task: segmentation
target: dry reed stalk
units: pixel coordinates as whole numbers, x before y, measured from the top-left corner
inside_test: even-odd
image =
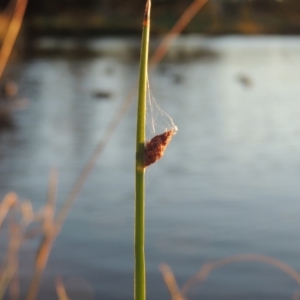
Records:
[[[8,3],[2,11],[0,15],[0,27],[1,25],[0,32],[0,38],[2,39],[5,37],[10,21],[13,14],[14,9],[16,0],[12,0],[8,2]]]
[[[57,278],[56,281],[56,285],[55,283],[56,290],[59,300],[69,300],[68,296],[67,295],[65,287],[61,279],[62,278]]]
[[[19,299],[20,291],[18,272],[19,268],[19,253],[22,242],[22,231],[20,226],[17,222],[17,221],[14,216],[13,220],[11,220],[10,225],[10,232],[9,236],[10,238],[9,242],[8,255],[7,261],[8,265],[8,268],[13,269],[14,271],[9,285],[10,299],[13,300]]]
[[[9,210],[18,200],[18,198],[16,194],[11,192],[11,193],[6,194],[6,195],[0,204],[0,229],[1,227],[3,222]]]
[[[212,271],[233,263],[242,262],[258,262],[267,264],[272,266],[280,270],[294,280],[299,286],[299,288],[294,292],[292,300],[296,300],[300,298],[300,273],[285,263],[279,260],[265,255],[255,254],[240,254],[221,259],[216,261],[210,262],[205,263],[201,268],[198,273],[189,279],[183,286],[179,291],[173,272],[165,263],[160,268],[167,286],[169,290],[172,300],[187,300],[185,296],[189,289],[198,282],[202,284],[208,277]]]
[[[13,277],[14,274],[16,269],[15,270],[15,266],[12,266],[8,265],[1,274],[0,277],[0,299],[3,299],[6,289],[10,282]]]
[[[27,0],[17,0],[14,13],[10,23],[1,48],[0,53],[0,78],[2,77],[5,67],[7,64],[10,55],[14,45],[21,26],[27,5]]]
[[[55,207],[58,181],[58,176],[57,172],[53,170],[50,174],[47,203],[45,208],[43,230],[43,237],[39,248],[36,257],[34,274],[33,274],[27,296],[26,300],[31,300],[36,299],[42,275],[44,271],[55,239],[58,233],[57,227],[54,222]]]
[[[197,274],[189,279],[184,285],[181,289],[182,294],[186,294],[189,289],[193,285],[197,282],[203,283],[207,278],[211,272],[217,269],[233,263],[250,261],[253,262],[258,262],[267,264],[273,266],[286,274],[296,282],[300,286],[300,273],[285,263],[279,260],[265,255],[255,254],[241,254],[228,257],[212,262],[205,263]]]
[[[165,282],[167,286],[171,296],[172,300],[186,300],[186,298],[182,295],[175,279],[174,274],[169,266],[165,264],[162,264],[160,267],[160,271],[161,271]]]
[[[292,300],[299,300],[300,296],[300,288],[298,288],[295,292],[293,296]]]
[[[149,63],[150,65],[154,66],[160,62],[170,47],[172,42],[174,41],[183,30],[193,18],[203,7],[208,1],[209,0],[195,0],[195,1],[191,3],[189,7],[187,8],[179,19],[176,23],[171,29],[158,47],[155,52],[152,56]]]

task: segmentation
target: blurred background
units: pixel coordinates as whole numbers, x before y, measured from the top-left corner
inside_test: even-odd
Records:
[[[100,35],[139,34],[141,30],[141,14],[144,9],[144,1],[134,0],[125,1],[117,0],[60,0],[46,1],[30,0],[28,4],[26,16],[25,27],[31,35],[44,34],[69,35],[83,36]],[[184,30],[184,33],[198,33],[221,34],[229,33],[254,34],[298,34],[300,27],[299,14],[300,6],[299,1],[287,0],[211,0]],[[166,34],[193,0],[153,0],[152,13],[152,33],[159,34]],[[2,1],[4,9],[6,1]]]
[[[70,300],[82,299],[128,300],[133,298],[133,236],[136,99],[135,86],[138,76],[141,30],[145,1],[95,0],[28,0],[1,1],[0,26],[0,89],[0,195],[3,199],[7,193],[13,191],[18,195],[20,204],[12,207],[0,229],[0,256],[3,263],[1,276],[11,269],[9,254],[15,248],[13,271],[8,281],[4,299],[26,299],[41,241],[48,234],[45,209],[50,169],[58,170],[57,211],[61,208],[93,150],[102,140],[105,146],[82,188],[54,244],[41,280],[37,299],[56,299],[55,278],[61,277]],[[180,34],[170,45],[166,54],[149,73],[151,92],[159,106],[171,116],[179,129],[161,161],[147,169],[146,247],[148,290],[148,299],[171,299],[159,267],[163,261],[172,267],[179,287],[200,270],[203,263],[245,253],[260,254],[273,257],[300,271],[300,121],[300,84],[300,0],[210,0],[194,8]],[[299,294],[297,282],[279,269],[265,263],[245,260],[213,270],[204,284],[196,283],[187,290],[186,299],[193,299],[298,299]],[[173,0],[152,0],[151,55],[179,19],[183,17],[189,7],[201,1]],[[150,131],[148,138],[165,130],[168,118],[159,116],[159,109],[155,107],[152,117],[156,124],[156,132]],[[114,118],[119,122],[109,141],[105,140],[108,126]],[[15,231],[27,239],[12,247]],[[126,111],[122,108],[127,98],[132,100]]]

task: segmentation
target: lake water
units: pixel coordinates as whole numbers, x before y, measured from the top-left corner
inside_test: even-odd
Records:
[[[147,169],[146,244],[148,299],[171,299],[159,270],[159,265],[164,262],[171,266],[180,287],[199,270],[203,263],[242,253],[264,254],[279,259],[300,271],[300,83],[300,39],[296,37],[226,37],[208,38],[188,36],[178,39],[168,59],[160,64],[151,74],[151,91],[157,102],[173,119],[179,130],[160,162]],[[137,79],[138,61],[131,56],[128,46],[140,42],[124,39],[105,39],[92,42],[91,47],[102,49],[102,55],[86,59],[69,56],[31,58],[17,67],[20,95],[31,100],[28,108],[13,114],[18,127],[14,131],[3,133],[0,138],[0,189],[1,197],[13,189],[22,199],[30,199],[37,210],[43,207],[46,197],[49,172],[54,166],[59,172],[58,207],[62,204],[88,157],[101,138],[110,120]],[[130,300],[133,296],[133,239],[135,122],[135,100],[109,142],[74,205],[54,246],[41,285],[39,299],[55,299],[55,277],[61,276],[71,299]],[[274,267],[256,262],[238,262],[213,271],[203,286],[195,284],[187,294],[187,299],[291,299],[297,288],[295,281]],[[32,270],[38,240],[33,240],[22,248],[20,262],[21,294],[25,295]],[[157,133],[164,129],[166,118],[157,118]],[[213,55],[191,55],[203,49]],[[94,96],[102,92],[102,98]]]

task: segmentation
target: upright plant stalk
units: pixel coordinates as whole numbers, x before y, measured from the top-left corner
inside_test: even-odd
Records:
[[[2,77],[5,67],[7,63],[12,50],[13,46],[15,42],[22,23],[26,8],[27,4],[27,0],[18,0],[16,1],[15,10],[13,16],[11,20],[0,51],[0,78]]]
[[[144,248],[145,238],[145,181],[144,152],[145,144],[146,112],[147,83],[148,77],[148,59],[149,43],[150,21],[150,14],[151,0],[147,0],[143,23],[143,27],[141,51],[140,63],[139,86],[138,100],[137,119],[136,151],[135,185],[135,232],[134,237],[135,241],[135,260],[134,283],[134,300],[146,300],[146,277],[145,254]]]

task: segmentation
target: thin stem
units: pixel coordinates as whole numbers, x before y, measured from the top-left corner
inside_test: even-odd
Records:
[[[135,198],[135,261],[134,284],[134,300],[146,300],[146,277],[145,254],[144,248],[145,238],[145,183],[144,152],[145,138],[146,116],[146,103],[147,91],[148,69],[149,34],[150,30],[150,13],[151,1],[148,0],[146,6],[143,23],[143,27],[141,51],[140,65],[139,84],[138,106],[137,113],[137,124],[136,147],[136,175],[135,179],[136,183]]]
[[[18,34],[22,23],[26,8],[27,4],[27,0],[17,0],[16,3],[14,14],[10,23],[6,34],[0,51],[0,78],[2,77],[5,67],[7,63]]]
[[[117,127],[118,127],[122,119],[128,110],[132,102],[135,89],[135,87],[133,87],[118,109],[114,116],[107,127],[103,136],[96,146],[88,160],[81,171],[61,209],[58,214],[54,221],[56,227],[56,231],[55,236],[53,234],[53,242],[60,231],[68,214],[90,174],[95,166],[97,161]],[[158,48],[153,55],[154,59],[152,65],[153,68],[163,57],[165,55],[166,51],[171,44],[162,42],[163,46],[163,54],[159,53],[158,58],[157,57]],[[187,23],[183,24],[185,25],[179,26],[175,25],[171,32],[166,37],[169,42],[169,36],[174,34],[178,35],[183,28]],[[36,273],[33,277],[32,282],[36,282],[35,281],[37,277],[42,275],[43,270],[36,270]],[[197,12],[202,7],[197,7],[199,9],[193,12]],[[196,0],[194,2],[204,1],[202,0]],[[174,32],[174,28],[179,31]],[[181,24],[181,18],[178,22]],[[190,5],[187,9],[190,10]],[[44,262],[47,263],[47,260]]]
[[[57,172],[53,170],[50,175],[47,205],[45,208],[43,230],[44,234],[36,256],[35,268],[30,284],[26,300],[35,300],[38,294],[39,287],[42,276],[44,271],[54,242],[59,230],[53,221],[54,217],[56,200],[57,188],[58,177]]]

